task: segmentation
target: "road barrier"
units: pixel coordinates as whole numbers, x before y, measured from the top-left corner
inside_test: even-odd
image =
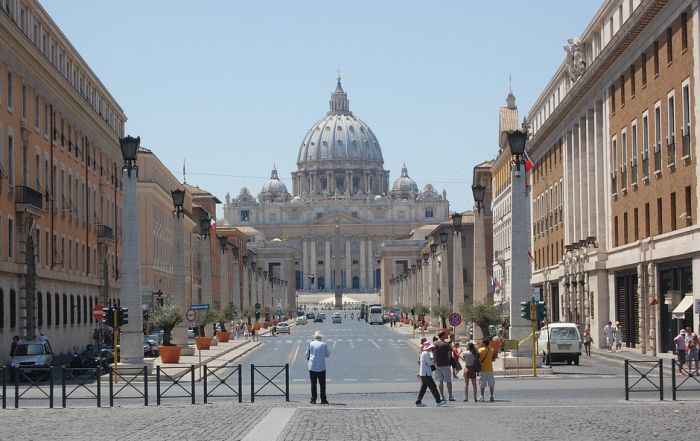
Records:
[[[93,368],[70,368],[62,367],[61,383],[62,389],[62,407],[66,409],[67,399],[84,400],[96,399],[97,407],[101,407],[101,367]],[[76,393],[79,391],[87,391],[88,395],[83,397]],[[89,385],[95,384],[94,391]],[[70,397],[75,394],[75,397]],[[70,385],[70,391],[68,388]]]
[[[53,368],[50,367],[46,368],[33,368],[29,369],[21,368],[13,368],[14,372],[15,386],[15,408],[19,408],[19,400],[33,390],[41,392],[40,398],[35,398],[27,396],[25,399],[43,399],[48,398],[49,402],[49,408],[53,408],[54,387],[53,374]],[[29,386],[20,393],[19,384],[25,380],[29,382]],[[49,380],[48,386],[41,381]],[[40,375],[32,375],[37,373]]]
[[[7,408],[6,407],[7,377],[7,369],[4,367],[0,367],[0,378],[1,386],[2,400],[1,398],[2,403],[1,404],[3,409]]]
[[[122,399],[143,397],[144,401],[144,406],[148,406],[148,377],[147,366],[139,368],[134,368],[120,367],[116,374],[111,366],[109,370],[109,399],[110,407],[114,407],[114,401],[117,397]],[[143,379],[143,388],[139,389],[137,380],[142,377]],[[135,395],[128,395],[128,392],[135,392]],[[115,392],[115,386],[117,386],[117,390]],[[120,379],[123,383],[119,383]]]
[[[688,392],[696,392],[700,391],[700,379],[698,375],[698,368],[697,363],[694,375],[691,371],[684,370],[682,363],[681,365],[674,359],[672,360],[671,369],[672,395],[673,401],[677,400],[677,391]],[[685,371],[687,375],[681,376],[682,380],[678,383],[676,378],[677,374],[677,369],[680,365],[681,371]]]
[[[624,370],[625,374],[625,400],[629,402],[629,392],[659,392],[659,400],[663,401],[663,358],[657,361],[647,361],[625,360]],[[644,384],[648,383],[653,387],[649,389],[640,389],[640,383]],[[630,386],[630,367],[633,371],[633,374],[636,379]],[[658,383],[653,381],[653,377],[649,375],[656,372],[658,373]],[[643,379],[647,381],[642,383]]]
[[[162,398],[191,398],[191,404],[195,404],[195,365],[191,365],[188,369],[184,370],[180,367],[165,367],[157,366],[156,379],[156,404],[160,406]],[[187,381],[186,377],[188,372],[190,375],[190,390],[183,386],[181,380]],[[177,373],[170,375],[165,371],[175,371],[176,369]],[[167,384],[166,388],[162,390],[161,383]],[[176,394],[184,391],[184,395],[178,395]],[[172,388],[174,391],[169,395],[167,395]]]
[[[204,403],[208,403],[208,398],[238,398],[238,402],[242,403],[242,364],[232,365],[227,364],[215,368],[211,368],[206,365],[204,366],[205,374],[203,378],[204,390]],[[210,380],[210,376],[219,381],[209,390]],[[235,380],[237,377],[237,389],[234,388],[229,380],[233,378]],[[229,372],[226,374],[221,374],[220,371]],[[214,392],[220,389],[219,393]]]
[[[251,364],[251,403],[253,403],[256,396],[261,397],[280,396],[284,396],[287,402],[289,402],[289,364],[285,364],[284,366],[267,366]],[[285,389],[280,388],[275,382],[275,380],[283,371],[285,374]],[[267,385],[271,385],[281,393],[279,394],[264,394],[260,393]],[[255,387],[255,376],[256,372],[266,380],[262,386],[256,390]],[[272,373],[265,375],[267,374],[260,369],[266,370],[273,369],[279,369],[276,372],[273,370],[274,376]]]

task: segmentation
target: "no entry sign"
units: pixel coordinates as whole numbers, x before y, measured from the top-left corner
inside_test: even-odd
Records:
[[[186,314],[186,318],[188,322],[194,322],[196,318],[196,311],[192,309],[189,309]]]
[[[104,309],[103,305],[97,304],[99,305],[95,305],[92,311],[93,316],[95,320],[102,320],[104,317]]]
[[[451,326],[457,326],[461,323],[462,319],[460,314],[456,312],[454,312],[448,316],[448,320]]]

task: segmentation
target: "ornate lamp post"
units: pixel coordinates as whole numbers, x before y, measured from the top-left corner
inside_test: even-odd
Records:
[[[185,215],[183,210],[185,191],[181,189],[176,189],[171,191],[174,208],[174,256],[173,269],[174,273],[173,286],[176,307],[184,314],[189,308],[186,289],[186,269],[184,243],[184,217]],[[190,347],[188,343],[187,328],[187,322],[181,322],[173,329],[172,336],[172,340],[174,344],[180,347],[181,355],[190,355],[194,354],[194,348]]]
[[[138,169],[136,162],[140,141],[140,137],[135,138],[128,136],[119,140],[124,162],[122,169],[123,192],[122,229],[122,287],[120,295],[121,306],[127,308],[132,312],[128,323],[121,327],[120,345],[121,349],[121,360],[127,365],[143,365],[143,317],[141,312],[142,302],[141,296],[140,259],[138,236],[138,198],[137,191]]]
[[[210,308],[213,308],[212,286],[211,273],[211,253],[209,240],[212,220],[210,215],[205,212],[200,216],[199,221],[201,241],[201,255],[202,259],[201,282],[201,290],[202,294],[201,303],[208,304]],[[212,335],[214,327],[211,332],[207,329],[205,329],[205,335]]]
[[[461,231],[462,221],[462,213],[455,212],[451,217],[453,232],[452,274],[453,296],[453,303],[452,305],[453,311],[459,311],[461,305],[464,301],[463,263],[463,257]],[[455,326],[455,336],[457,329]]]

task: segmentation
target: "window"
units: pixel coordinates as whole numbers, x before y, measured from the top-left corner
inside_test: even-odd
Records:
[[[657,103],[655,109],[655,134],[654,157],[654,162],[655,166],[654,170],[657,172],[661,170],[661,141],[662,137],[661,128],[661,113],[660,104]]]
[[[668,165],[675,164],[675,98],[672,91],[668,96],[668,136],[667,140],[668,158]]]
[[[663,232],[663,203],[661,198],[657,198],[657,234],[662,234]]]
[[[10,301],[9,305],[10,311],[9,310],[10,316],[10,328],[14,329],[17,325],[17,304],[16,293],[14,290],[10,290]]]
[[[685,190],[685,220],[686,226],[690,226],[692,222],[692,204],[691,187],[686,185]]]
[[[46,318],[47,325],[49,328],[52,324],[52,302],[51,293],[46,293],[46,307],[47,311]]]
[[[7,106],[8,110],[12,111],[13,105],[13,77],[12,73],[8,71],[7,78]]]
[[[618,222],[618,218],[616,215],[614,218],[614,246],[617,247],[619,243],[619,233]]]
[[[643,130],[642,134],[643,140],[642,152],[643,170],[643,176],[648,179],[649,173],[649,157],[648,159],[649,151],[649,130],[648,115],[646,111],[643,115]]]
[[[611,175],[611,186],[612,194],[617,194],[617,183],[618,161],[617,141],[616,137],[613,137],[612,142]]]
[[[671,210],[671,229],[672,231],[677,229],[677,223],[676,218],[677,220],[676,203],[676,193],[672,191],[670,200]]]
[[[65,293],[62,295],[63,299],[63,324],[65,327],[68,323],[68,298],[66,294]]]
[[[91,318],[92,317],[91,313],[92,307],[88,311],[87,304],[87,297],[83,297],[83,323],[87,324],[88,320],[88,316],[89,314]],[[90,315],[89,313],[90,311]]]
[[[81,302],[80,297],[78,294],[76,297],[76,307],[75,307],[77,319],[77,324],[81,324]]]
[[[21,99],[21,113],[22,119],[26,120],[27,116],[27,89],[26,85],[22,84]]]
[[[642,59],[641,63],[642,73],[642,87],[646,86],[647,82],[647,60],[646,53],[642,53]]]
[[[621,106],[624,106],[625,104],[625,77],[623,73],[620,78],[620,86],[621,102]]]
[[[635,66],[633,63],[630,68],[630,94],[631,98],[634,98],[636,93],[636,71]]]
[[[427,208],[425,211],[425,217],[428,218],[433,218],[433,209],[431,208]]]
[[[634,225],[633,224],[634,231],[633,229],[634,239],[635,241],[639,240],[639,224],[638,209],[639,208],[635,207],[633,213],[633,219]]]
[[[14,184],[14,141],[13,136],[9,135],[8,138],[8,167],[7,171],[8,183],[12,189],[12,187]]]
[[[8,257],[13,257],[13,239],[14,241],[13,229],[14,225],[13,224],[13,219],[8,219]]]
[[[673,33],[672,35],[672,30],[669,26],[666,31],[666,35],[667,55],[667,64],[671,64],[673,60],[673,52],[672,41]]]
[[[635,119],[631,126],[631,166],[631,181],[633,184],[637,184],[637,151],[638,147],[637,130],[637,124]]]
[[[681,13],[681,38],[682,50],[684,51],[687,49],[688,45],[688,38],[687,13],[683,12],[685,13]]]
[[[610,97],[611,109],[611,113],[614,114],[615,112],[616,105],[615,98],[615,86],[614,84],[610,86],[610,91],[609,93]]]
[[[240,219],[242,222],[246,222],[250,220],[250,215],[249,210],[241,210],[240,215]]]
[[[624,243],[627,244],[628,242],[628,214],[626,211],[623,215],[623,235]]]
[[[43,325],[43,296],[41,292],[37,292],[37,325],[41,328]]]
[[[659,64],[660,66],[659,59],[659,44],[658,40],[653,42],[654,62],[653,64],[654,68],[654,75],[658,77],[659,71]]]
[[[54,293],[55,313],[55,320],[56,326],[59,326],[61,317],[60,312],[60,297],[58,293]],[[64,309],[66,305],[64,303]]]
[[[621,134],[621,156],[622,154],[621,163],[621,175],[622,173],[621,180],[622,180],[621,184],[621,188],[624,189],[627,187],[627,178],[626,173],[628,153],[627,150],[627,134],[624,129]]]
[[[651,236],[650,215],[650,204],[646,202],[645,207],[645,237],[649,237]]]
[[[0,329],[1,331],[4,327],[5,321],[5,313],[4,292],[1,288],[0,291]]]
[[[685,159],[690,156],[690,105],[689,84],[689,80],[683,81],[682,90],[682,155]]]

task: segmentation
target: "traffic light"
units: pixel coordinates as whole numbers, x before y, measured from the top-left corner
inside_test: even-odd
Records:
[[[537,319],[538,323],[539,323],[546,319],[547,315],[547,306],[545,301],[537,301],[536,305],[537,307]]]
[[[531,320],[530,306],[531,302],[532,301],[529,301],[525,302],[520,302],[521,308],[520,307],[521,312],[521,317],[527,320]]]
[[[113,328],[115,327],[114,320],[114,309],[113,307],[103,308],[104,320],[105,325],[109,326],[109,327]]]
[[[256,310],[255,313],[256,322],[259,321],[260,317],[260,311],[258,310]]]
[[[413,306],[411,309],[411,314],[414,319],[415,317],[415,309]]]
[[[118,312],[118,326],[123,326],[127,324],[128,322],[128,308],[123,307],[119,307]]]

